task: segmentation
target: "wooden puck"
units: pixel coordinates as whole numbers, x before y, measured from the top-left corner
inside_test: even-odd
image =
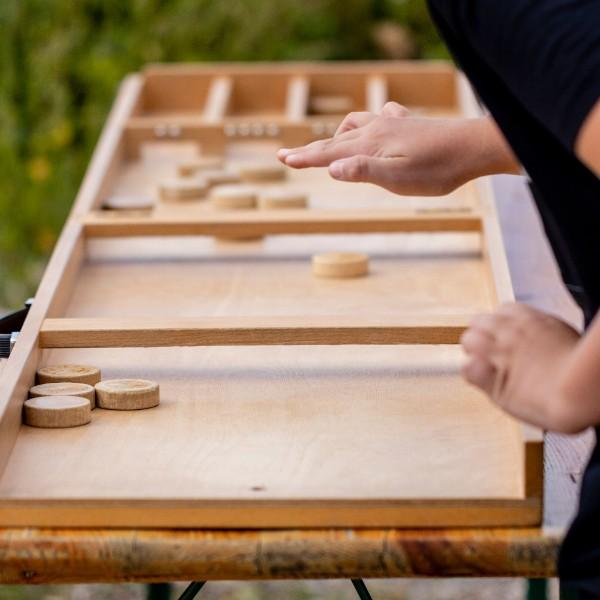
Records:
[[[148,196],[136,195],[129,195],[124,194],[120,195],[114,195],[106,198],[102,206],[103,209],[108,210],[151,210],[155,204],[154,199]]]
[[[37,370],[37,384],[54,383],[69,382],[87,384],[93,386],[101,380],[101,372],[97,367],[86,365],[64,364],[66,365],[56,365],[43,367]]]
[[[318,277],[329,278],[348,278],[359,277],[367,275],[369,268],[369,260],[367,254],[357,253],[340,253],[333,252],[314,255],[312,261],[313,274]]]
[[[152,381],[139,379],[114,379],[110,380],[104,380],[96,385],[96,396],[97,406],[104,409],[121,410],[136,410],[154,407],[159,404],[159,387],[158,383]]]
[[[201,156],[185,162],[180,163],[177,170],[180,177],[190,177],[198,174],[205,170],[214,169],[221,169],[224,164],[224,158],[219,156],[205,155],[207,156]]]
[[[287,175],[287,171],[284,165],[278,163],[267,161],[269,162],[260,162],[244,164],[239,167],[239,174],[242,181],[247,182],[258,182],[279,181],[285,179]]]
[[[206,195],[208,188],[207,181],[202,177],[179,178],[164,180],[159,185],[159,193],[161,201],[166,202],[181,202],[192,201],[200,199]]]
[[[255,209],[257,200],[257,194],[255,189],[251,187],[242,185],[224,185],[213,188],[210,193],[210,200],[212,205],[219,210],[232,210]]]
[[[224,169],[210,169],[212,170],[207,170],[202,173],[203,178],[206,180],[208,186],[212,187],[219,185],[240,183],[240,174],[236,171]]]
[[[283,188],[273,188],[261,192],[258,202],[259,208],[263,210],[296,209],[303,209],[307,208],[308,202],[308,198],[306,194],[296,190]]]
[[[82,383],[64,382],[39,384],[30,388],[29,393],[30,397],[57,396],[73,396],[85,398],[89,401],[92,409],[95,408],[95,388],[91,385]]]
[[[44,396],[25,400],[23,414],[25,424],[33,427],[46,428],[63,428],[74,427],[84,425],[91,421],[91,406],[88,400],[84,398],[71,396]]]

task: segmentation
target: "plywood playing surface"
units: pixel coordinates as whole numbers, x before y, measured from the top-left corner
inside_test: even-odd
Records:
[[[70,223],[78,235],[59,283],[64,291],[36,326],[33,367],[65,363],[90,364],[101,368],[103,378],[144,378],[160,383],[161,403],[157,408],[132,412],[95,409],[91,425],[73,430],[39,430],[21,426],[0,479],[0,524],[134,527],[475,526],[535,524],[540,518],[541,471],[539,435],[531,435],[459,378],[462,355],[455,335],[451,344],[413,344],[396,338],[390,345],[303,346],[265,345],[212,346],[164,344],[151,323],[231,322],[288,318],[295,323],[365,324],[411,322],[417,333],[425,322],[454,324],[493,307],[511,294],[495,217],[480,185],[470,184],[443,198],[401,198],[374,186],[336,183],[321,169],[290,171],[286,181],[259,185],[303,190],[308,196],[307,218],[322,211],[406,211],[408,219],[441,213],[466,217],[463,230],[437,232],[268,235],[254,241],[227,241],[215,237],[175,235],[167,219],[199,222],[216,213],[208,201],[160,204],[157,183],[176,174],[179,165],[198,156],[209,130],[197,129],[191,139],[161,141],[119,137],[134,118],[138,133],[155,117],[177,120],[192,109],[162,96],[156,78],[148,77],[144,106],[112,127],[115,141],[100,143],[106,160],[87,204],[80,203]],[[285,105],[302,122],[304,83],[291,85],[295,100],[286,104],[284,84],[266,108],[252,94],[252,77],[189,88],[207,101],[205,117],[210,123],[251,114],[255,120]],[[61,326],[60,318],[115,329],[119,323],[147,323],[144,341],[129,346],[151,345],[155,333],[157,347],[127,347],[126,331],[111,349],[83,336],[83,348],[44,349],[47,330]],[[161,221],[164,235],[128,237],[107,229],[129,217],[110,211],[96,211],[106,197],[131,194],[149,196],[158,202],[152,214],[138,219]],[[358,279],[330,280],[313,276],[310,258],[321,252],[361,252],[369,255],[369,275]],[[235,168],[260,158],[272,159],[280,140],[229,139],[223,148],[226,167]],[[353,92],[354,102],[380,103],[385,87],[380,81],[368,85],[368,94]],[[422,110],[458,112],[458,107],[434,105]],[[311,80],[316,94],[327,81],[318,75]],[[291,211],[276,211],[285,219],[295,219]],[[480,227],[472,227],[468,219],[480,219]],[[92,218],[96,229],[83,227]]]

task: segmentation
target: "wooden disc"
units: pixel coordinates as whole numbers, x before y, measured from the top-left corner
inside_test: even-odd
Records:
[[[180,177],[189,177],[210,169],[220,169],[224,166],[224,161],[223,157],[211,155],[204,156],[201,156],[185,162],[180,163],[177,170]]]
[[[165,180],[159,184],[159,193],[161,201],[166,202],[170,202],[191,201],[200,199],[204,197],[208,189],[208,185],[206,181],[203,177],[190,177],[188,178],[177,178]]]
[[[287,171],[285,166],[279,163],[269,161],[263,162],[249,163],[239,166],[239,174],[242,181],[247,182],[256,182],[279,181],[285,179],[287,175]]]
[[[101,380],[101,372],[97,367],[86,365],[74,365],[67,364],[65,365],[53,365],[40,368],[37,372],[37,384],[54,383],[69,382],[87,384],[93,386]]]
[[[85,398],[70,396],[43,396],[25,400],[23,414],[25,424],[33,427],[48,428],[63,428],[74,427],[84,425],[91,421],[91,406],[89,401]]]
[[[121,410],[133,410],[144,409],[154,407],[159,404],[159,387],[158,383],[152,381],[139,379],[114,379],[112,380],[104,380],[96,385],[96,396],[97,406],[104,409]]]
[[[55,396],[73,396],[85,398],[89,401],[92,409],[95,408],[95,388],[91,385],[82,383],[64,382],[39,384],[30,388],[29,393],[30,397]]]
[[[234,184],[240,182],[240,174],[236,171],[225,169],[211,169],[203,172],[202,175],[205,179],[210,187],[226,184]]]
[[[259,208],[265,210],[276,209],[274,210],[285,209],[302,209],[307,208],[308,202],[308,198],[306,194],[297,190],[282,188],[273,188],[263,191],[259,197],[258,204]]]
[[[153,198],[149,196],[136,195],[132,194],[122,194],[108,197],[104,202],[102,206],[103,209],[112,210],[151,210],[154,206],[155,203]]]
[[[348,278],[359,277],[367,275],[369,268],[369,260],[367,254],[357,253],[345,253],[333,252],[314,255],[312,261],[313,274],[318,277],[329,278]]]
[[[252,209],[256,207],[257,195],[256,190],[252,187],[241,185],[224,185],[213,188],[210,193],[210,200],[212,205],[216,208],[222,210],[235,210]]]

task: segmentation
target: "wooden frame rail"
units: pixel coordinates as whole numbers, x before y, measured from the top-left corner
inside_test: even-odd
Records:
[[[363,344],[387,345],[396,344],[457,344],[468,323],[469,316],[413,317],[390,321],[382,320],[356,324],[356,318],[326,317],[218,317],[162,319],[153,318],[123,319],[46,319],[41,326],[39,342],[42,348],[152,347],[183,346],[272,345],[340,345]]]
[[[427,212],[423,213],[391,210],[369,211],[345,211],[290,210],[283,212],[238,211],[230,213],[212,213],[207,211],[199,214],[143,216],[117,215],[98,212],[82,217],[85,235],[89,237],[108,237],[202,235],[251,235],[274,234],[362,233],[437,232],[481,232],[483,227],[481,217],[474,214],[439,213]]]

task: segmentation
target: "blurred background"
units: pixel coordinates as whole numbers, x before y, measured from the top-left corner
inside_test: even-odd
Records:
[[[0,310],[18,307],[34,292],[77,190],[120,81],[126,74],[154,61],[348,60],[447,57],[428,15],[425,0],[194,0],[0,0],[0,282]]]

